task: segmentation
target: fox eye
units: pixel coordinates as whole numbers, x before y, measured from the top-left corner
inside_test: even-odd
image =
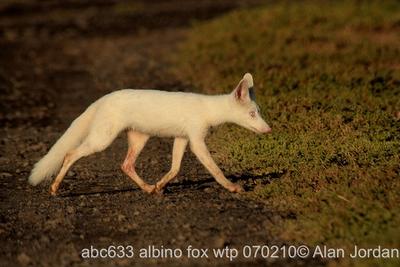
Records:
[[[256,113],[255,111],[251,111],[250,114],[250,115],[253,119],[254,117],[255,119]]]

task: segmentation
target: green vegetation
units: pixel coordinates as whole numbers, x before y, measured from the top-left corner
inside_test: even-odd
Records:
[[[274,4],[252,10],[238,11],[202,25],[196,25],[182,49],[179,59],[179,73],[182,79],[188,79],[200,90],[211,93],[231,91],[245,72],[250,71],[254,76],[257,93],[257,100],[267,121],[273,127],[273,135],[259,136],[233,126],[220,127],[208,139],[215,158],[228,175],[243,174],[256,177],[257,186],[246,195],[262,201],[283,216],[279,222],[272,223],[270,229],[285,240],[312,245],[325,244],[334,247],[352,248],[354,244],[367,247],[373,247],[379,245],[400,247],[400,48],[400,1],[363,1],[321,2],[298,2]],[[350,265],[399,265],[398,260],[346,262]]]

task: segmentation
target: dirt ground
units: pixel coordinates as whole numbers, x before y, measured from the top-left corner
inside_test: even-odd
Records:
[[[3,1],[0,5],[0,174],[0,266],[91,266],[136,265],[216,265],[223,266],[264,265],[267,261],[282,266],[325,265],[311,260],[271,260],[238,258],[231,262],[227,259],[139,259],[83,259],[80,254],[85,247],[106,248],[111,245],[131,245],[136,249],[151,246],[185,249],[189,245],[199,248],[221,248],[228,246],[240,249],[245,245],[273,244],[280,245],[285,244],[267,230],[279,215],[263,204],[248,200],[245,194],[232,194],[222,189],[188,151],[177,180],[168,187],[162,196],[148,195],[142,192],[119,169],[126,152],[126,139],[124,133],[105,151],[81,160],[71,170],[62,184],[58,196],[52,198],[48,192],[48,184],[32,187],[26,181],[34,163],[41,158],[74,119],[94,100],[107,93],[120,88],[154,88],[166,90],[191,90],[191,86],[180,81],[170,72],[170,57],[184,38],[191,22],[208,19],[235,8],[257,4],[257,1],[153,1],[120,2],[99,0],[93,1],[69,0],[65,1]],[[140,174],[152,184],[168,171],[171,157],[172,140],[152,138],[141,155],[137,166]],[[229,177],[251,191],[252,177]]]

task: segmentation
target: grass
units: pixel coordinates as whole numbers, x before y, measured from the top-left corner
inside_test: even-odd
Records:
[[[250,71],[255,78],[257,101],[266,120],[273,127],[273,134],[268,136],[257,136],[235,126],[220,127],[210,135],[208,142],[215,159],[228,175],[245,174],[256,178],[257,186],[247,196],[261,201],[282,215],[280,221],[271,225],[269,230],[287,241],[311,245],[324,244],[330,246],[351,249],[354,244],[367,247],[384,246],[400,248],[400,59],[400,3],[395,1],[364,1],[318,2],[308,1],[272,4],[257,9],[236,11],[221,18],[195,26],[188,39],[183,45],[178,60],[178,72],[182,79],[188,80],[201,91],[209,93],[230,92],[245,72]],[[398,266],[400,259],[353,261],[345,259],[339,264],[365,266]]]

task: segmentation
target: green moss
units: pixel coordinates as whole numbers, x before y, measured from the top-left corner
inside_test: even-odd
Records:
[[[271,230],[285,239],[310,245],[323,244],[339,247],[350,247],[355,244],[367,246],[400,246],[400,176],[400,121],[394,114],[400,111],[400,37],[399,33],[400,3],[395,1],[374,1],[318,2],[308,1],[301,3],[286,3],[272,4],[258,9],[237,11],[208,23],[195,26],[187,41],[182,47],[177,72],[182,79],[189,80],[201,91],[212,93],[231,91],[242,75],[248,71],[253,73],[257,89],[257,98],[264,116],[274,130],[272,135],[258,136],[235,126],[225,126],[217,129],[210,135],[208,142],[215,158],[227,174],[260,177],[261,181],[252,191],[247,193],[248,197],[256,198],[283,215],[280,223],[273,224]],[[374,261],[358,261],[359,266],[383,265]],[[385,261],[389,265],[398,262]]]

